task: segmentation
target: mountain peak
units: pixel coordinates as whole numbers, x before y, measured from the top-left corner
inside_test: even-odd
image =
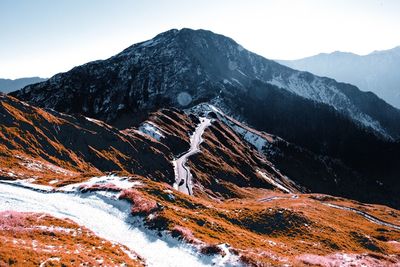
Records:
[[[392,53],[400,55],[400,46],[396,46],[396,47],[386,50],[375,50],[366,56],[371,55],[388,54],[392,54]]]
[[[214,42],[226,42],[230,43],[234,45],[238,45],[234,40],[226,36],[219,34],[213,32],[209,30],[201,29],[182,28],[181,30],[175,29],[171,29],[167,31],[161,33],[157,35],[153,38],[135,45],[133,46],[140,45],[144,46],[148,45],[152,46],[156,43],[175,40],[175,41],[187,43],[192,42],[196,45],[197,43],[198,45],[201,39],[209,41],[214,40]]]
[[[66,73],[57,75],[48,82],[26,88],[14,94],[22,99],[31,101],[42,106],[69,113],[82,113],[88,116],[119,125],[115,120],[128,121],[124,116],[140,118],[137,112],[152,111],[163,106],[189,107],[201,102],[215,100],[227,95],[232,96],[252,90],[255,81],[275,86],[305,98],[329,105],[367,127],[386,137],[399,135],[397,127],[386,129],[374,113],[361,111],[359,105],[347,91],[343,91],[346,86],[310,74],[299,72],[257,55],[246,50],[231,38],[202,29],[198,30],[184,28],[182,29],[172,29],[158,35],[147,41],[135,44],[108,60],[92,62],[76,68]],[[185,101],[179,101],[184,95]],[[80,99],[78,104],[74,99]]]
[[[156,39],[163,38],[169,36],[174,36],[180,32],[180,30],[175,28],[168,30],[164,32],[158,34],[152,39]]]

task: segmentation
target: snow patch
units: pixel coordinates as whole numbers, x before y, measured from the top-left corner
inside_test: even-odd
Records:
[[[372,257],[367,254],[354,254],[340,253],[331,254],[322,256],[323,255],[304,254],[297,257],[298,260],[307,265],[326,266],[341,266],[345,267],[356,266],[386,266],[389,262]]]
[[[89,121],[97,124],[101,123],[101,121],[91,118],[87,117],[84,118]]]
[[[236,70],[238,68],[238,64],[234,61],[229,60],[228,64],[228,68],[232,71]]]
[[[292,193],[292,191],[281,184],[277,181],[270,177],[265,173],[259,170],[257,170],[257,174],[258,173],[266,180],[271,184],[274,186],[287,193]]]
[[[268,142],[268,141],[260,136],[241,127],[237,125],[231,125],[234,131],[243,137],[246,141],[254,146],[260,152],[262,152],[265,147],[267,146]]]
[[[241,86],[242,86],[244,85],[237,80],[238,79],[232,78],[230,79],[235,82]]]
[[[232,84],[229,80],[225,79],[223,81],[224,84]]]
[[[33,171],[43,172],[46,171],[50,171],[59,174],[67,176],[73,176],[77,173],[75,173],[71,171],[52,164],[50,163],[32,159],[16,155],[15,157],[22,160],[19,164],[24,167]]]
[[[246,77],[247,77],[249,76],[244,73],[239,69],[236,70],[242,75]]]
[[[2,184],[6,184],[15,185],[19,187],[30,189],[37,191],[44,192],[50,192],[54,190],[54,187],[50,186],[37,184],[33,184],[33,182],[36,180],[32,178],[28,179],[10,180],[4,180],[0,181],[0,185]]]
[[[90,187],[102,185],[113,185],[117,188],[122,189],[129,189],[136,186],[142,185],[143,184],[139,181],[130,181],[130,177],[121,177],[113,175],[108,175],[110,176],[93,177],[86,181],[80,183],[76,183],[64,186],[59,188],[59,190],[66,192],[74,192],[79,190],[80,188],[85,187]]]
[[[221,257],[221,259],[220,260],[216,262],[216,266],[231,266],[235,265],[235,263],[239,262],[239,256],[235,254],[232,253],[230,249],[230,245],[225,243],[221,244],[219,244],[218,247],[223,251],[225,255]]]
[[[17,180],[4,180],[0,181],[0,185],[5,184],[15,185],[19,187],[30,189],[35,191],[51,193],[49,192],[65,192],[63,193],[79,192],[81,188],[87,187],[87,188],[99,186],[114,187],[121,190],[128,189],[133,187],[142,185],[141,181],[130,181],[131,177],[121,177],[113,175],[107,175],[109,176],[93,177],[88,180],[78,183],[71,184],[58,188],[51,186],[46,185],[34,184],[35,180],[34,178]],[[58,182],[58,180],[53,180],[48,183],[50,184],[54,184]],[[106,193],[98,193],[100,194],[107,195]]]
[[[152,122],[148,121],[147,121],[143,123],[142,123],[138,129],[141,132],[146,135],[150,136],[158,141],[165,137],[161,130]]]

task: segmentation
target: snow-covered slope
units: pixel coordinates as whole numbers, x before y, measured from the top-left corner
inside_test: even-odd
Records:
[[[332,106],[341,113],[349,115],[354,120],[359,122],[363,125],[369,127],[386,136],[390,136],[390,134],[384,129],[379,121],[364,113],[356,106],[346,94],[339,90],[336,84],[331,81],[328,84],[326,79],[312,75],[308,73],[296,72],[287,77],[282,77],[282,75],[274,76],[268,83],[272,84],[290,91],[303,97]]]
[[[9,210],[29,212],[44,212],[60,218],[69,218],[93,231],[98,235],[108,240],[122,244],[146,259],[146,266],[207,266],[211,265],[220,266],[229,266],[229,264],[218,264],[222,261],[221,257],[206,257],[196,252],[193,248],[182,242],[176,240],[167,235],[161,238],[154,232],[150,231],[144,227],[140,218],[130,216],[130,203],[123,200],[118,200],[117,195],[109,192],[98,192],[82,194],[81,193],[71,194],[61,192],[45,193],[30,189],[29,187],[24,187],[16,186],[11,183],[5,184],[0,182],[0,211]],[[234,266],[241,266],[239,263]]]

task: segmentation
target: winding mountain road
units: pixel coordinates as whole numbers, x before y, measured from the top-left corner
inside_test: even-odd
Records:
[[[321,202],[320,203],[329,207],[348,211],[353,212],[376,224],[383,226],[389,227],[398,230],[400,230],[400,225],[393,224],[382,220],[368,213],[352,207],[344,206],[331,203],[327,203]],[[294,195],[290,197],[282,196],[276,196],[264,198],[257,200],[260,202],[268,202],[276,200],[287,199],[296,199],[299,197],[296,195]]]
[[[321,203],[323,204],[330,207],[353,212],[376,224],[392,228],[398,230],[400,230],[400,225],[396,225],[379,219],[374,216],[367,213],[363,211],[359,210],[355,208],[344,206],[334,204],[330,203]]]
[[[211,119],[206,118],[201,116],[200,122],[196,128],[190,139],[190,148],[187,152],[182,155],[177,159],[173,161],[175,174],[175,181],[174,187],[181,192],[189,195],[193,195],[192,186],[193,186],[192,179],[192,175],[188,166],[185,165],[189,157],[194,154],[200,152],[200,148],[199,147],[202,141],[203,141],[202,136],[205,130],[211,123]]]

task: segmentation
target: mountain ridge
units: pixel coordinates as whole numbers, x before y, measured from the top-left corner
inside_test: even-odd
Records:
[[[26,86],[30,84],[32,84],[40,82],[47,80],[46,78],[36,77],[24,77],[26,78],[10,79],[6,79],[0,78],[0,92],[7,93],[17,90],[21,89]]]
[[[178,94],[183,91],[187,91],[193,98],[194,103],[197,99],[217,97],[220,91],[224,89],[226,83],[234,83],[237,88],[245,88],[254,80],[259,80],[270,83],[304,97],[333,106],[340,112],[349,116],[356,121],[366,127],[372,127],[377,133],[396,139],[400,136],[400,128],[393,123],[384,123],[368,111],[364,112],[354,103],[354,99],[343,93],[341,89],[344,85],[331,80],[292,70],[246,50],[230,38],[203,30],[196,31],[185,28],[181,30],[171,30],[160,34],[150,40],[132,45],[118,54],[106,60],[91,62],[75,68],[68,72],[56,75],[44,84],[36,86],[30,86],[12,95],[21,97],[25,100],[35,101],[33,103],[66,112],[74,110],[96,118],[98,113],[103,116],[109,113],[104,120],[110,122],[115,119],[116,114],[121,113],[124,109],[133,115],[137,110],[151,108],[151,103],[155,106],[166,104],[180,106],[176,99]],[[119,91],[125,96],[113,96],[113,102],[118,102],[112,112],[106,111],[107,107],[100,107],[104,101],[109,101],[106,96],[91,100],[82,95],[84,101],[89,102],[80,104],[76,107],[69,105],[64,107],[62,103],[53,97],[55,92],[66,94],[65,90],[71,86],[72,93],[82,86],[86,87],[85,94],[92,95],[97,91]],[[36,95],[35,88],[48,88],[50,85],[53,89],[54,93],[49,93],[45,96]],[[66,87],[60,90],[54,88],[59,86],[60,80]],[[84,82],[90,76],[99,82]],[[400,118],[400,110],[390,110],[394,114]],[[101,80],[96,76],[96,71],[103,74]],[[358,91],[356,96],[364,94]],[[74,80],[79,81],[81,81],[74,85]]]
[[[276,60],[280,63],[293,68],[305,71],[309,71],[318,75],[330,77],[342,82],[350,83],[355,85],[363,91],[369,91],[373,92],[398,109],[400,106],[400,100],[399,85],[400,81],[398,72],[400,55],[400,45],[387,50],[374,51],[366,55],[359,55],[351,53],[338,51],[331,53],[321,53],[317,55],[295,60]]]
[[[347,167],[356,172],[368,182],[368,190],[374,187],[378,181],[388,188],[394,188],[398,185],[397,176],[397,167],[400,161],[399,143],[394,141],[400,135],[400,111],[392,107],[372,94],[362,92],[354,86],[304,72],[296,71],[248,51],[231,39],[205,30],[182,29],[167,31],[150,40],[130,46],[118,54],[106,60],[92,62],[77,67],[66,73],[57,74],[45,82],[27,87],[11,95],[35,105],[72,114],[81,114],[85,116],[102,120],[121,129],[138,126],[147,119],[149,114],[164,108],[189,108],[205,102],[212,103],[229,115],[255,129],[279,136],[316,154],[341,160]]]

